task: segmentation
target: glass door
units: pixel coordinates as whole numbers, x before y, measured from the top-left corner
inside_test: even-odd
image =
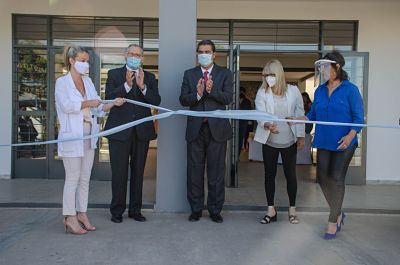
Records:
[[[50,79],[49,100],[49,104],[50,112],[48,124],[49,129],[48,131],[49,135],[49,139],[57,139],[58,135],[59,127],[59,122],[58,122],[55,104],[55,83],[58,78],[67,73],[67,69],[64,64],[63,53],[63,48],[56,48],[50,49],[49,72]],[[65,175],[61,157],[58,156],[57,149],[57,144],[48,145],[49,154],[48,155],[48,166],[49,178],[59,179],[65,177]]]
[[[369,58],[369,52],[350,52],[340,51],[345,60],[345,66],[342,68],[349,74],[349,81],[357,86],[363,99],[364,111],[364,123],[367,123],[368,89],[368,80]],[[358,146],[351,161],[346,178],[346,184],[357,185],[366,185],[366,152],[367,128],[363,128],[361,132],[357,135],[358,139]]]
[[[353,83],[358,87],[363,98],[364,110],[364,122],[367,123],[367,115],[368,93],[368,75],[369,53],[365,52],[342,52],[345,59],[345,64],[344,69],[349,75],[349,80]],[[366,184],[366,152],[367,128],[364,128],[358,135],[358,141],[359,145],[355,152],[350,165],[346,179],[346,184],[362,185]]]
[[[93,56],[93,62],[96,66],[96,71],[94,72],[93,81],[96,87],[99,88],[98,92],[101,98],[105,100],[105,88],[107,76],[109,70],[121,67],[125,65],[125,60],[124,49],[118,48],[102,48],[96,50],[96,52]],[[111,170],[109,152],[107,137],[99,137],[98,146],[93,167],[93,178],[100,180],[111,180]],[[157,150],[157,140],[152,140],[150,143],[145,172],[145,176],[150,176],[155,178],[155,162]],[[157,65],[158,61],[158,51],[146,51],[145,49],[144,54],[145,54],[144,69],[151,72],[157,76],[158,76],[158,69]],[[104,118],[99,118],[100,130],[103,131],[107,120],[107,114]],[[153,115],[157,114],[157,110],[152,110]],[[157,121],[155,121],[155,127],[157,131]]]
[[[48,92],[48,77],[47,73],[48,59],[47,49],[33,48],[16,48],[14,51],[14,58],[15,64],[13,80],[14,80],[13,93],[13,143],[22,143],[44,141],[48,139],[48,110],[49,112],[48,100],[50,96]],[[13,178],[43,178],[47,177],[47,162],[48,146],[44,145],[33,145],[29,146],[14,147],[12,150],[13,158]]]
[[[91,61],[96,65],[97,71],[95,72],[97,75],[93,80],[96,87],[101,98],[101,99],[105,99],[105,87],[108,71],[115,68],[122,67],[125,63],[124,52],[120,49],[103,49],[99,50],[96,50],[95,58]],[[109,154],[108,141],[106,137],[100,137],[98,141],[98,146],[93,167],[92,178],[100,180],[111,180],[111,171]],[[107,120],[107,116],[100,118],[99,117],[100,131],[103,131]]]

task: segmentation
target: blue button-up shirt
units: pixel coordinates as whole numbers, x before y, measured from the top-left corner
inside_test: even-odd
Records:
[[[334,90],[329,98],[328,91],[327,82],[319,86],[316,90],[314,96],[314,100],[311,109],[307,115],[308,119],[312,121],[342,122],[347,123],[364,123],[363,101],[358,88],[353,84],[347,80],[344,80],[341,85]],[[317,124],[315,130],[314,147],[334,151],[338,151],[337,148],[340,144],[337,142],[353,129],[358,133],[363,128],[352,126],[341,126],[321,125]],[[357,136],[356,136],[347,148],[351,148],[357,141]]]

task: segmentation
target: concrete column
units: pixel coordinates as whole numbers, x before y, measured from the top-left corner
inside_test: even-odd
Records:
[[[12,18],[11,14],[13,13],[11,8],[12,4],[11,1],[0,2],[0,30],[1,34],[0,43],[0,57],[3,61],[0,65],[0,78],[1,82],[0,93],[0,97],[2,101],[0,105],[0,118],[2,125],[0,128],[0,144],[12,144],[12,75],[12,33]],[[11,148],[0,147],[0,179],[9,179],[11,176],[11,171],[12,155]]]
[[[164,107],[176,110],[181,108],[179,101],[180,89],[184,71],[195,65],[195,55],[197,16],[197,0],[159,0],[159,86],[160,94],[162,99],[161,104]],[[155,211],[181,212],[190,210],[186,197],[186,144],[185,139],[186,117],[172,117],[159,121],[158,138],[156,199]]]

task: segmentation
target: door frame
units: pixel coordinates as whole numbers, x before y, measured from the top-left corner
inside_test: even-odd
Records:
[[[226,160],[226,175],[225,173],[226,185],[227,187],[231,187],[238,188],[238,155],[239,129],[239,120],[235,119],[231,119],[230,121],[232,128],[232,138],[228,140]],[[228,63],[228,67],[231,71],[233,76],[233,82],[232,86],[233,90],[233,99],[232,103],[228,105],[228,109],[233,110],[239,109],[240,78],[240,45],[235,45],[229,50]]]

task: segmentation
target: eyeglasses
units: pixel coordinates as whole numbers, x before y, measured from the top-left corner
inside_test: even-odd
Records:
[[[142,57],[142,54],[135,53],[129,52],[127,54],[128,57]]]

